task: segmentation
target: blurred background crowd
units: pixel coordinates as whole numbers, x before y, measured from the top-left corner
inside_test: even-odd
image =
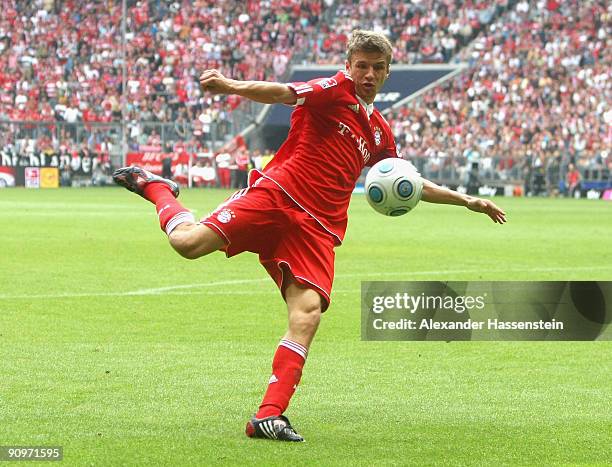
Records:
[[[0,143],[5,151],[24,153],[35,151],[94,151],[108,167],[111,154],[121,152],[120,122],[125,122],[125,138],[131,151],[174,151],[178,146],[207,156],[201,167],[243,166],[245,156],[234,151],[220,161],[215,141],[225,143],[249,124],[260,108],[233,96],[211,96],[200,91],[197,78],[203,69],[216,68],[235,79],[284,80],[292,64],[331,63],[343,67],[347,39],[354,28],[372,29],[385,33],[395,45],[394,63],[467,63],[467,70],[387,115],[401,153],[430,178],[468,180],[475,176],[488,180],[521,180],[526,192],[551,194],[567,190],[567,175],[576,169],[582,179],[608,180],[612,169],[612,79],[612,5],[607,0],[493,0],[415,0],[408,2],[393,0],[349,0],[175,1],[157,0],[127,1],[126,48],[121,47],[122,5],[119,1],[65,0],[0,0]],[[247,166],[261,165],[271,150],[247,149]],[[225,179],[216,174],[215,184],[226,185]]]

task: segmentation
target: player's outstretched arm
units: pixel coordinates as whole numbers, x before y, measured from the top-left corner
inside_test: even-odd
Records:
[[[293,105],[297,102],[296,93],[287,85],[282,83],[257,81],[242,81],[230,79],[221,74],[218,70],[213,69],[203,71],[199,79],[201,88],[214,94],[236,94],[254,101],[266,104],[282,103],[286,104]]]
[[[428,180],[423,179],[424,183],[423,190],[421,198],[423,201],[440,204],[448,204],[464,206],[473,211],[483,213],[489,216],[494,222],[502,224],[506,222],[506,213],[490,200],[484,199],[462,194],[442,187]]]

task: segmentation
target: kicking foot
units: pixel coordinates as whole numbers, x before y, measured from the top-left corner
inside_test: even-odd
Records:
[[[116,170],[113,174],[113,179],[116,183],[137,194],[144,197],[144,188],[150,183],[162,183],[168,186],[175,198],[179,196],[179,188],[178,184],[171,180],[166,179],[152,173],[139,167],[136,166],[132,167],[126,167]]]
[[[245,432],[248,437],[257,438],[261,438],[284,441],[303,442],[304,438],[295,431],[287,418],[281,415],[282,416],[274,416],[258,419],[254,417],[247,423]]]

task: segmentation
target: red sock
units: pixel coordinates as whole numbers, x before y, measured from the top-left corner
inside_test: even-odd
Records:
[[[145,198],[155,204],[157,213],[159,217],[161,229],[168,234],[179,224],[185,222],[196,222],[192,213],[181,205],[172,193],[171,189],[164,183],[153,182],[146,185],[143,191]]]
[[[257,418],[262,418],[281,415],[285,411],[294,392],[300,380],[307,353],[307,349],[298,343],[286,339],[282,339],[275,353],[272,365],[273,373],[270,379],[269,385],[262,402],[256,415]]]

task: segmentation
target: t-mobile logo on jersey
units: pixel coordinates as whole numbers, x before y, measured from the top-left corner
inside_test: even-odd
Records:
[[[371,155],[367,147],[367,143],[365,139],[361,136],[357,137],[351,130],[349,126],[341,122],[338,122],[339,126],[338,132],[343,136],[346,134],[352,138],[356,142],[357,148],[360,152],[362,156],[365,164],[367,163],[371,156]]]

